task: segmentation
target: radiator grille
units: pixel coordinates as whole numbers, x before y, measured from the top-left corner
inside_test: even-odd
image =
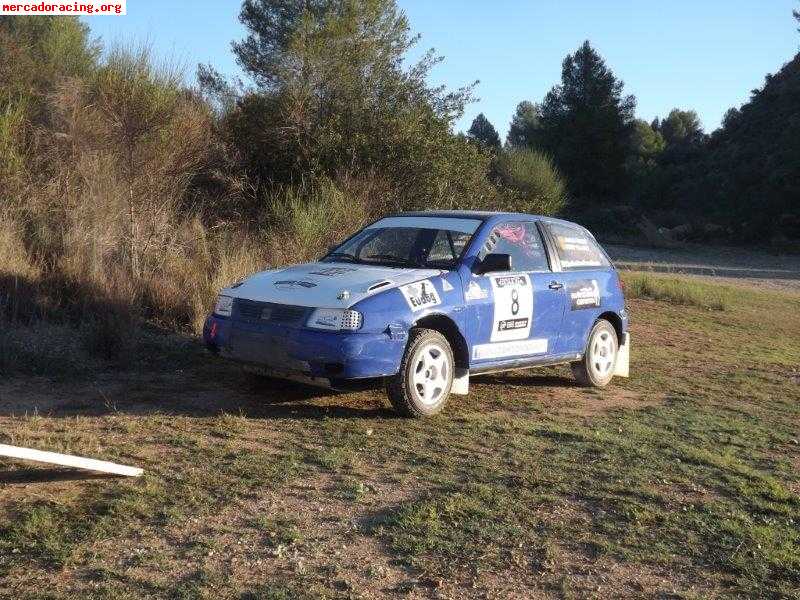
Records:
[[[263,302],[241,299],[236,299],[234,316],[239,320],[254,322],[268,322],[284,324],[303,324],[307,316],[310,309],[306,307]]]

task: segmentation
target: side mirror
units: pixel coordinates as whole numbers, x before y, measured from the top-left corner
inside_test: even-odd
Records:
[[[512,271],[512,260],[510,254],[498,253],[493,253],[485,256],[483,260],[477,265],[476,274],[483,274],[493,272]]]

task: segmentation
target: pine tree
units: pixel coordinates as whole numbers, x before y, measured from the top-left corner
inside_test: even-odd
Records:
[[[477,142],[487,149],[494,150],[499,149],[501,144],[498,132],[484,114],[480,113],[473,121],[467,133],[469,138]]]
[[[628,186],[625,165],[633,123],[636,102],[634,96],[623,96],[623,82],[617,79],[587,40],[574,54],[566,56],[562,68],[562,82],[548,93],[541,107],[541,126],[542,148],[553,156],[557,166],[567,179],[571,191],[577,202],[585,204],[616,201]]]
[[[433,203],[449,197],[484,194],[488,156],[478,147],[452,134],[452,127],[471,98],[472,85],[454,91],[428,85],[428,72],[441,59],[430,50],[414,63],[406,54],[420,39],[411,32],[409,20],[394,0],[244,0],[240,18],[247,31],[245,39],[232,45],[238,62],[256,84],[235,101],[235,108],[226,119],[229,139],[243,158],[248,175],[265,186],[308,179],[314,176],[338,176],[344,173],[382,178],[409,201]],[[224,96],[229,92],[212,73],[200,72],[208,90]],[[463,186],[474,185],[468,193]]]
[[[513,148],[533,148],[537,146],[541,127],[540,118],[540,108],[538,105],[528,101],[524,101],[518,104],[516,111],[512,119],[506,141],[507,145]]]

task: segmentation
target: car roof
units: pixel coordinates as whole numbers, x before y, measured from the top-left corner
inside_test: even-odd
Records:
[[[387,216],[396,217],[400,216],[421,217],[440,217],[459,218],[478,219],[484,221],[498,217],[503,218],[515,218],[536,219],[551,223],[560,223],[565,225],[576,226],[582,229],[586,228],[576,223],[562,219],[548,216],[532,214],[500,211],[457,210],[431,210],[429,211],[412,211],[395,213]]]

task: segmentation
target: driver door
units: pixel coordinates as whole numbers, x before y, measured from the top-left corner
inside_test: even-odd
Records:
[[[511,257],[511,271],[470,274],[464,289],[468,319],[471,329],[471,364],[477,366],[528,359],[532,362],[553,355],[558,347],[558,340],[564,315],[566,298],[563,287],[555,286],[541,235],[534,221],[507,221],[494,227],[479,254],[481,261],[488,253],[507,254]]]

